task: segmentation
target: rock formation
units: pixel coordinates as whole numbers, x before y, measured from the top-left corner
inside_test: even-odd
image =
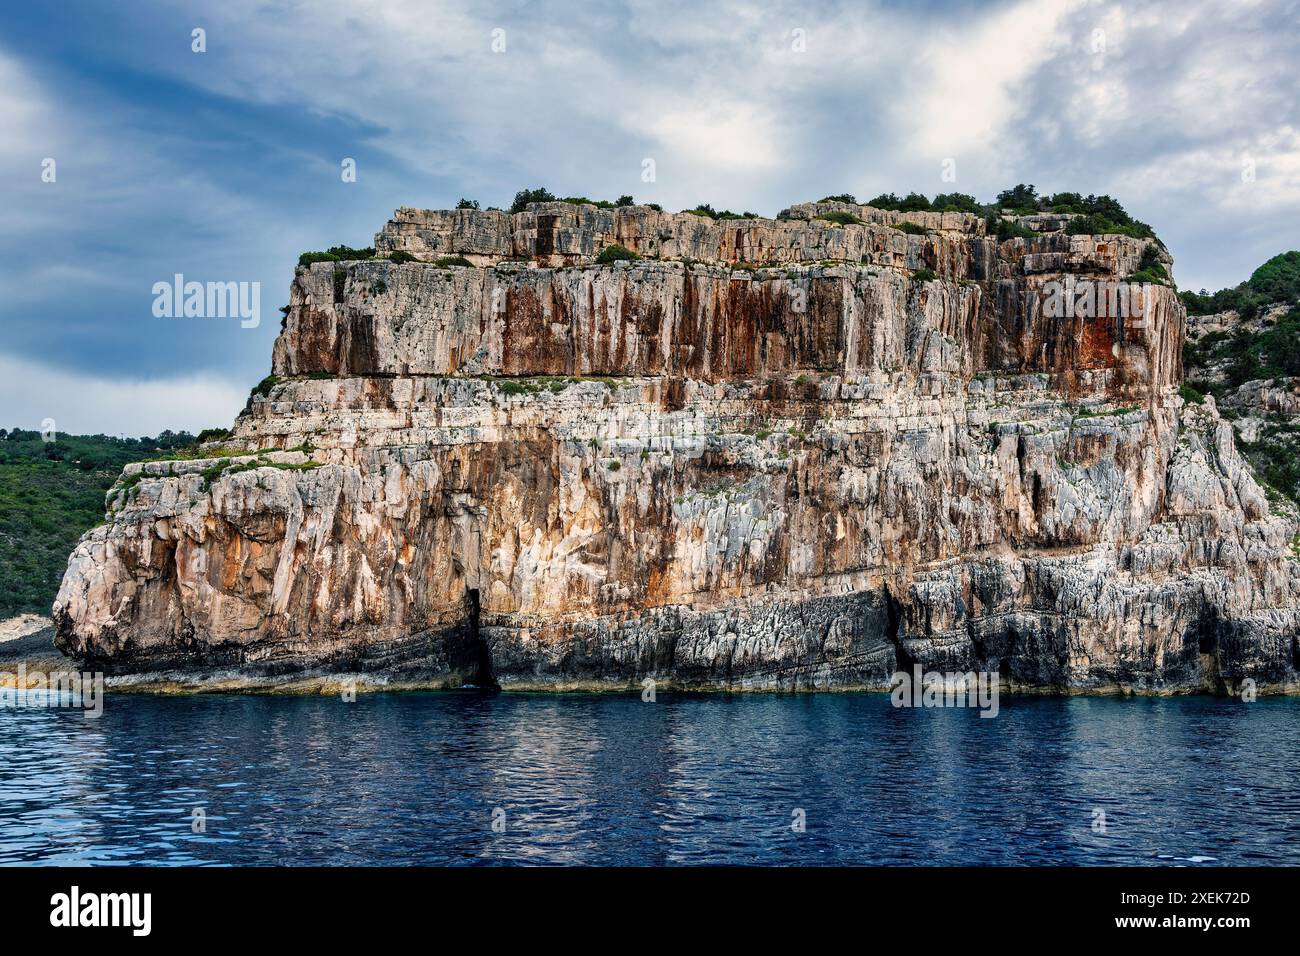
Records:
[[[376,258],[299,267],[268,380],[255,391],[228,438],[195,459],[132,464],[108,497],[108,520],[77,545],[53,611],[62,649],[116,673],[232,669],[243,675],[369,671],[392,680],[513,686],[630,685],[650,677],[689,686],[786,688],[883,687],[895,669],[996,670],[1010,688],[1235,691],[1248,677],[1262,689],[1296,688],[1299,572],[1290,550],[1295,520],[1273,511],[1213,408],[1180,399],[1185,312],[1170,286],[1124,286],[1134,312],[1101,299],[1094,317],[1053,316],[1044,301],[1054,281],[1119,282],[1136,270],[1149,239],[1065,234],[1065,217],[1024,217],[1034,236],[998,241],[976,215],[890,212],[839,203],[795,205],[776,219],[719,220],[639,206],[611,209],[557,202],[518,212],[400,210],[375,238]],[[614,243],[638,253],[638,261],[595,262]],[[849,213],[848,225],[817,217]]]

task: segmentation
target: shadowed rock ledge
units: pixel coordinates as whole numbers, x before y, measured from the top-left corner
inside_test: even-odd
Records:
[[[898,667],[997,671],[1012,689],[1234,692],[1248,678],[1265,690],[1297,689],[1296,520],[1268,503],[1212,405],[1185,405],[1178,393],[1185,314],[1170,286],[1131,287],[1147,319],[1049,317],[1043,287],[1067,276],[1112,282],[1134,273],[1150,240],[1065,234],[1061,216],[1024,221],[1037,235],[998,242],[976,215],[891,212],[835,203],[794,206],[779,219],[714,221],[691,215],[546,202],[520,213],[400,210],[376,237],[375,249],[434,261],[361,260],[299,267],[268,382],[251,396],[229,439],[205,448],[204,458],[130,465],[108,497],[108,520],[78,543],[53,610],[59,647],[110,674],[217,673],[248,684],[357,672],[394,685],[629,686],[648,676],[695,688],[882,688]],[[616,242],[644,258],[596,265],[598,253]],[[847,210],[862,223],[838,226],[815,216]]]

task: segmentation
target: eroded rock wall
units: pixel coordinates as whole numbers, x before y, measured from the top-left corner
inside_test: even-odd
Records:
[[[1044,307],[1044,286],[1067,275],[1122,280],[1141,258],[1142,240],[1054,233],[997,243],[974,216],[915,214],[925,236],[896,230],[895,214],[851,206],[865,224],[840,227],[813,218],[822,206],[792,207],[787,219],[715,222],[648,210],[545,204],[522,214],[402,211],[375,239],[378,250],[484,257],[472,268],[371,260],[300,268],[273,361],[278,383],[252,399],[223,447],[200,460],[132,465],[109,499],[109,520],[77,546],[54,611],[64,648],[118,670],[225,665],[255,671],[372,669],[451,682],[626,684],[650,676],[704,686],[882,686],[899,666],[998,670],[1013,686],[1230,690],[1247,677],[1277,689],[1295,685],[1297,615],[1291,519],[1273,513],[1212,408],[1185,407],[1178,396],[1184,316],[1173,290],[1159,285],[1134,293],[1144,316],[1052,317]],[[575,266],[613,241],[646,254],[698,258]],[[782,264],[735,269],[736,261]]]

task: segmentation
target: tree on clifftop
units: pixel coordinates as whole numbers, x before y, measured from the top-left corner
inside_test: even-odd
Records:
[[[557,199],[548,189],[541,187],[532,189],[525,189],[517,192],[511,207],[511,213],[523,212],[529,203],[551,202]]]

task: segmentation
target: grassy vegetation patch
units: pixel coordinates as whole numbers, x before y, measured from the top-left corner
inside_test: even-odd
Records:
[[[1140,410],[1141,406],[1133,405],[1107,410],[1081,410],[1075,414],[1075,419],[1091,419],[1124,416]]]
[[[538,394],[544,392],[559,394],[572,385],[588,382],[596,382],[611,390],[618,386],[619,379],[607,376],[541,376],[506,377],[502,376],[484,376],[485,380],[491,383],[503,394],[513,396]]]

